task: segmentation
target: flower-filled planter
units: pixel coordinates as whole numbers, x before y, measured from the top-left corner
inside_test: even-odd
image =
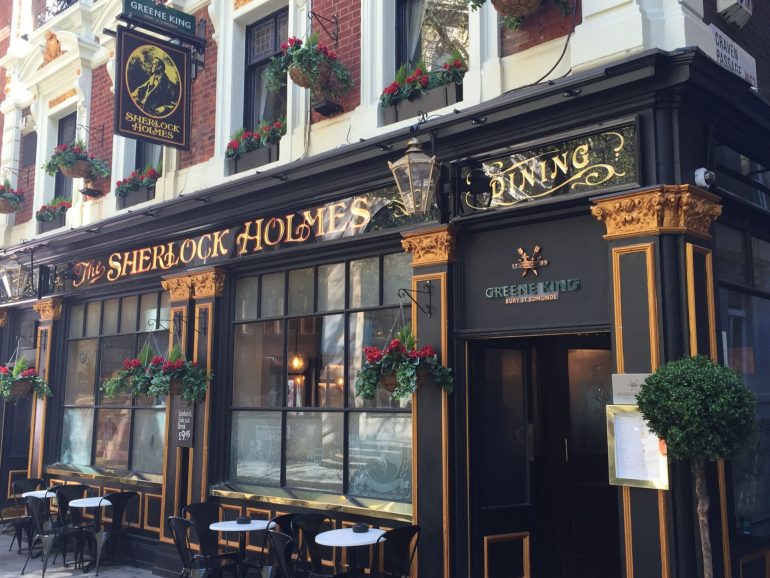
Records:
[[[225,155],[228,160],[228,174],[231,175],[261,166],[269,163],[278,160],[278,144],[281,138],[286,132],[285,117],[274,121],[261,121],[256,131],[239,130],[234,133],[228,143]]]
[[[9,214],[15,212],[18,207],[22,204],[23,198],[22,193],[11,188],[10,183],[6,180],[0,187],[0,213],[5,214]]]
[[[70,202],[60,197],[55,197],[50,204],[41,206],[36,212],[35,216],[38,223],[38,233],[42,233],[59,228],[64,226],[67,210],[72,206]]]
[[[100,388],[106,397],[112,398],[122,395],[131,395],[137,397],[148,396],[151,382],[155,372],[159,369],[163,359],[158,357],[150,359],[150,352],[149,345],[144,345],[137,358],[123,359],[123,369],[118,370],[116,374],[101,384]],[[155,360],[155,364],[150,362]]]
[[[179,395],[188,401],[200,402],[204,400],[208,383],[214,375],[195,362],[186,361],[181,356],[181,352],[178,347],[174,347],[169,355],[168,360],[156,355],[150,362],[148,371],[152,372],[152,379],[148,390],[150,395],[157,397],[168,395]]]
[[[99,177],[109,176],[110,171],[105,161],[89,156],[82,142],[78,140],[72,145],[61,144],[56,147],[53,154],[42,167],[46,173],[52,176],[59,171],[67,177],[89,179],[94,180]]]
[[[502,25],[509,29],[514,30],[520,27],[524,21],[524,18],[537,10],[541,4],[541,0],[490,0],[496,10],[502,17]],[[568,0],[554,0],[561,7],[564,14],[567,15],[571,13],[573,9]],[[468,0],[468,3],[474,11],[480,8],[487,0]]]
[[[426,67],[420,64],[411,71],[405,66],[400,67],[394,81],[384,89],[380,97],[380,103],[383,108],[383,112],[385,124],[390,124],[397,121],[418,116],[422,112],[429,112],[457,102],[462,99],[462,82],[468,66],[459,55],[455,54],[453,58],[443,64],[442,69],[428,72]]]
[[[127,178],[115,182],[115,194],[118,200],[118,209],[122,209],[154,198],[154,192],[156,183],[161,175],[161,170],[150,167],[143,172],[134,171]]]
[[[12,401],[15,403],[21,399],[28,397],[34,392],[39,398],[43,397],[47,397],[51,395],[51,391],[46,381],[42,379],[34,368],[29,368],[25,358],[19,358],[12,367],[5,365],[0,365],[0,396],[7,401]]]
[[[356,377],[355,388],[356,395],[364,399],[373,399],[379,386],[390,392],[393,399],[407,399],[429,378],[449,392],[453,391],[453,378],[451,369],[442,366],[431,346],[426,346],[418,350],[411,329],[408,325],[382,350],[372,346],[365,347],[363,364]]]
[[[269,90],[278,91],[286,84],[287,73],[295,84],[313,91],[313,101],[338,101],[340,96],[348,92],[352,85],[352,78],[348,69],[338,61],[336,53],[318,41],[318,33],[312,33],[305,42],[295,37],[291,37],[281,45],[282,53],[279,57],[273,57],[264,74],[264,79]]]

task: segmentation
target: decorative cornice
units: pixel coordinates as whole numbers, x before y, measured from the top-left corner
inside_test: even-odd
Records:
[[[412,253],[412,267],[432,265],[448,264],[455,262],[455,251],[454,228],[450,225],[441,225],[441,226],[410,232],[402,233],[402,246],[405,251]]]
[[[608,240],[631,237],[654,236],[667,233],[688,234],[705,239],[711,239],[710,225],[723,213],[719,197],[702,189],[686,185],[664,185],[649,189],[607,197],[595,200],[591,212],[596,219],[605,224],[607,233],[603,237]]]
[[[224,289],[226,274],[217,268],[207,271],[191,275],[190,277],[194,299],[198,299],[220,297]]]
[[[33,308],[39,315],[41,321],[52,321],[60,319],[63,307],[61,299],[56,298],[47,299],[38,301],[33,304]]]
[[[234,6],[234,10],[236,10],[247,4],[253,0],[233,0]]]
[[[0,327],[4,327],[7,325],[8,313],[6,310],[0,310]]]
[[[52,108],[64,102],[69,98],[76,96],[76,91],[74,87],[56,97],[48,102],[48,108]]]
[[[168,277],[162,280],[162,285],[164,290],[168,291],[172,302],[186,301],[190,300],[192,284],[191,278],[187,275],[182,275],[178,276]]]

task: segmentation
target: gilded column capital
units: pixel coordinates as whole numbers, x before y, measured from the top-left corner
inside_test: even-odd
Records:
[[[190,299],[191,293],[192,281],[190,277],[186,275],[173,276],[162,279],[162,286],[170,295],[171,302],[187,301]]]
[[[622,194],[595,200],[591,210],[594,217],[605,224],[607,233],[603,237],[608,240],[632,237],[653,236],[668,233],[688,234],[705,239],[711,239],[710,225],[723,213],[719,197],[705,190],[686,184],[684,185],[664,185],[649,189]]]
[[[39,315],[41,321],[52,321],[60,319],[63,307],[61,299],[57,298],[48,298],[50,299],[39,300],[33,304],[33,308]]]
[[[8,318],[8,314],[7,310],[0,310],[0,327],[6,327]]]
[[[455,262],[455,247],[454,228],[450,225],[441,225],[441,226],[402,233],[402,246],[405,251],[412,253],[412,267],[431,265],[449,264]]]
[[[218,269],[212,269],[207,271],[194,274],[190,276],[193,294],[193,298],[196,299],[220,297],[224,289],[226,276],[224,272]]]

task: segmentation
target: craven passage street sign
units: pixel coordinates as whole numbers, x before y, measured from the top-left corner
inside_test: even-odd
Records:
[[[116,74],[115,133],[130,138],[188,150],[190,135],[190,54],[189,50],[125,28],[121,26],[118,30],[118,50],[117,57],[118,67]]]

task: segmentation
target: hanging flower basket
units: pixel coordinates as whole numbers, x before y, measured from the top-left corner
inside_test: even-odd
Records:
[[[160,356],[154,357],[150,362],[148,371],[153,375],[149,389],[150,395],[156,397],[171,395],[178,395],[187,400],[201,403],[205,398],[208,385],[213,376],[211,372],[194,362],[183,360],[179,346],[174,346],[167,359]]]
[[[84,178],[90,175],[91,169],[91,163],[87,160],[79,160],[70,166],[62,165],[58,166],[61,173],[68,177],[75,178]]]
[[[25,358],[21,358],[16,360],[12,367],[8,365],[0,365],[0,396],[8,401],[18,402],[19,400],[30,396],[34,392],[40,398],[51,396],[51,391],[46,381],[42,379],[34,368],[29,368]]]
[[[182,395],[184,387],[184,383],[182,377],[175,377],[170,380],[169,385],[169,395],[178,396]]]
[[[396,389],[398,385],[398,376],[394,373],[385,375],[381,375],[379,383],[382,388],[392,394]],[[429,378],[430,376],[429,372],[422,367],[418,367],[417,371],[416,380],[417,389],[418,388],[422,387]]]
[[[6,199],[0,197],[0,214],[10,214],[15,212],[15,207],[12,207],[10,202]]]
[[[9,183],[6,179],[0,187],[0,213],[5,214],[10,214],[16,211],[23,201],[23,194],[11,188]]]
[[[15,400],[21,399],[26,397],[30,395],[32,391],[33,385],[33,381],[30,379],[24,378],[14,380],[11,386],[11,398]]]
[[[321,61],[317,66],[317,81],[316,83],[307,69],[297,65],[290,65],[288,73],[294,83],[303,88],[313,88],[316,86],[320,88],[326,87],[329,84],[331,69],[327,62]]]
[[[506,17],[523,17],[533,13],[540,7],[540,0],[491,0],[492,3],[496,10],[502,15]]]

